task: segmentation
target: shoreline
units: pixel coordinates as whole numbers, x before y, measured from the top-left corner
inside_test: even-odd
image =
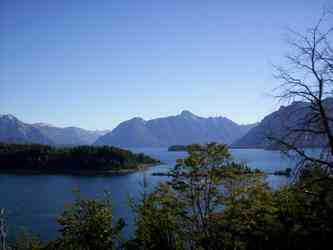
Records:
[[[75,170],[62,171],[54,170],[44,170],[22,169],[1,169],[0,171],[0,175],[23,175],[21,176],[28,175],[53,175],[76,176],[120,176],[129,174],[141,171],[145,171],[152,167],[154,167],[161,164],[162,163],[154,163],[150,164],[142,164],[138,166],[136,167],[138,168],[123,169],[115,170]]]

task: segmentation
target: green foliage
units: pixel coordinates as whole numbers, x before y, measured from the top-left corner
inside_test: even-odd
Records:
[[[274,203],[273,193],[269,189],[267,186],[259,181],[251,186],[247,186],[244,188],[237,189],[237,191],[232,193],[225,203],[226,207],[219,219],[216,220],[216,230],[220,239],[223,243],[223,249],[274,249],[269,239],[269,233],[281,227],[276,219],[276,214],[277,210]]]
[[[114,227],[112,223],[112,212],[110,195],[107,192],[103,200],[87,199],[83,199],[78,192],[73,206],[67,206],[66,209],[58,219],[58,221],[61,226],[61,237],[47,246],[47,249],[58,249],[93,250],[97,249],[104,250],[110,250],[115,249],[119,235],[125,224],[123,220],[119,220]]]
[[[156,190],[147,196],[142,203],[134,203],[133,206],[134,210],[138,216],[136,221],[137,227],[135,240],[131,242],[131,249],[184,249],[182,228],[180,228],[179,214],[182,213],[175,193],[169,185],[161,183],[156,189]]]
[[[15,250],[42,250],[43,248],[43,246],[38,236],[31,234],[26,228],[22,228],[18,236],[13,244],[11,245],[10,249]]]
[[[233,163],[227,145],[213,143],[205,145],[191,145],[187,147],[189,156],[184,159],[178,160],[176,166],[171,172],[172,180],[168,183],[161,184],[140,203],[136,204],[137,222],[136,241],[142,249],[157,249],[163,247],[163,249],[219,249],[222,245],[216,238],[216,217],[223,211],[223,207],[231,194],[225,190],[222,191],[221,185],[232,187],[230,180],[234,183],[243,183],[245,176],[255,178],[257,174],[246,166]]]
[[[225,145],[210,144],[206,145],[192,145],[188,147],[189,157],[179,160],[172,172],[172,181],[162,184],[135,206],[137,217],[137,228],[135,240],[131,241],[133,247],[127,249],[208,249],[240,250],[293,249],[329,249],[324,247],[332,243],[333,235],[333,183],[321,166],[310,166],[302,172],[298,181],[294,184],[273,192],[265,183],[262,172],[257,170],[252,170],[243,165],[232,162],[228,149]]]
[[[70,148],[54,148],[49,146],[32,144],[0,144],[0,170],[7,171],[24,170],[52,172],[71,172],[86,173],[83,171],[103,171],[129,169],[137,169],[140,164],[151,164],[159,162],[143,154],[135,154],[127,150],[106,146],[101,147],[87,146],[81,146]]]

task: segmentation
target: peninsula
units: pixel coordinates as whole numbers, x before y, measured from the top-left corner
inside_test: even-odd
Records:
[[[55,174],[86,175],[105,175],[124,174],[136,171],[146,167],[154,165],[160,162],[142,153],[136,154],[130,151],[110,146],[80,146],[68,148],[57,148],[50,146],[35,144],[0,144],[0,172],[20,174],[42,174],[46,173]]]

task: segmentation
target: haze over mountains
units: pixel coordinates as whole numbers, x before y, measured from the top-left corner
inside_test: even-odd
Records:
[[[69,127],[61,128],[53,126],[48,124],[40,123],[36,123],[31,125],[40,130],[42,134],[52,140],[55,144],[62,145],[79,145],[92,144],[101,136],[109,132],[109,130],[99,131],[100,130],[91,131],[76,127]]]
[[[59,128],[46,123],[39,123],[29,124],[22,122],[12,115],[3,115],[0,121],[0,127],[1,131],[0,138],[1,142],[33,143],[61,145],[81,145],[85,144],[106,145],[111,145],[121,147],[161,147],[176,144],[205,143],[215,141],[230,144],[248,132],[255,124],[245,125],[240,125],[224,117],[215,117],[205,118],[197,116],[187,110],[178,115],[155,119],[146,121],[141,118],[134,118],[121,123],[113,131],[91,131],[80,128],[74,127]]]
[[[240,125],[225,117],[212,117],[206,118],[198,116],[188,111],[184,111],[177,115],[148,120],[137,117],[120,123],[115,129],[102,131],[92,131],[74,127],[59,128],[51,125],[42,123],[28,124],[21,121],[11,115],[0,115],[0,142],[17,143],[34,143],[56,145],[82,145],[86,144],[103,145],[111,145],[124,148],[137,147],[167,147],[173,145],[186,145],[194,143],[205,143],[214,142],[225,143],[233,147],[248,148],[272,148],[272,143],[267,137],[283,138],[287,136],[288,129],[301,127],[300,122],[308,115],[312,113],[311,108],[309,103],[299,102],[295,102],[290,105],[285,107],[281,105],[280,109],[266,116],[259,124]],[[324,145],[323,138],[300,135],[288,137],[289,142],[293,142],[297,140],[298,145],[307,147]],[[333,99],[326,99],[325,104],[326,108],[333,113]]]
[[[117,126],[114,130],[98,139],[95,144],[98,145],[112,145],[122,147],[164,147],[177,144],[185,145],[193,143],[224,142],[222,143],[230,144],[244,135],[253,127],[256,126],[254,124],[246,125],[240,125],[224,117],[213,117],[205,118],[197,116],[187,110],[178,115],[154,119],[146,121],[141,118],[136,118],[123,122]]]
[[[96,141],[98,137],[110,131],[109,130],[103,131],[92,131],[79,128],[75,127],[69,127],[61,128],[53,126],[48,124],[42,123],[28,124],[21,121],[13,115],[8,114],[4,115],[0,115],[0,142],[13,143],[32,143],[54,145],[78,145],[91,144]]]
[[[8,143],[26,143],[49,144],[53,144],[52,140],[42,134],[40,130],[28,124],[22,122],[12,115],[8,114],[6,115],[0,115],[0,141]]]
[[[278,139],[293,145],[300,147],[321,147],[326,143],[325,139],[319,134],[315,136],[311,133],[307,133],[303,131],[295,133],[295,130],[300,130],[313,129],[306,123],[310,118],[315,121],[314,117],[319,117],[311,107],[310,103],[302,102],[294,102],[287,106],[282,106],[276,111],[266,116],[257,126],[252,129],[244,136],[231,145],[235,147],[246,148],[274,148],[276,143],[274,139]],[[324,101],[323,105],[329,115],[333,114],[333,98],[329,98]],[[313,123],[314,127],[320,127],[320,125]]]

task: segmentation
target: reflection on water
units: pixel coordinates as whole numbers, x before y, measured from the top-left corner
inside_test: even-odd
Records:
[[[153,157],[161,160],[163,164],[150,169],[144,173],[138,172],[122,176],[113,176],[105,177],[50,175],[19,176],[15,175],[0,175],[0,207],[6,208],[7,212],[9,228],[9,235],[14,235],[21,226],[25,226],[30,230],[40,235],[44,239],[52,239],[56,237],[58,228],[56,222],[56,216],[60,214],[65,203],[69,203],[73,201],[72,189],[79,188],[83,196],[90,197],[100,197],[105,189],[111,192],[114,205],[114,210],[115,218],[125,218],[129,226],[126,227],[125,234],[128,235],[133,231],[133,214],[128,205],[128,201],[129,197],[140,197],[143,185],[143,173],[148,177],[149,189],[153,189],[160,181],[164,181],[169,177],[159,176],[151,176],[151,172],[166,172],[173,166],[178,158],[182,158],[187,154],[184,152],[169,152],[164,148],[142,148],[140,149],[130,149],[136,152],[143,152]],[[281,170],[295,165],[295,160],[288,159],[283,155],[276,151],[268,151],[257,149],[232,149],[232,154],[235,160],[245,162],[252,168],[258,168],[270,172],[277,170]],[[268,176],[267,180],[273,188],[277,188],[287,183],[287,179],[282,176]]]

